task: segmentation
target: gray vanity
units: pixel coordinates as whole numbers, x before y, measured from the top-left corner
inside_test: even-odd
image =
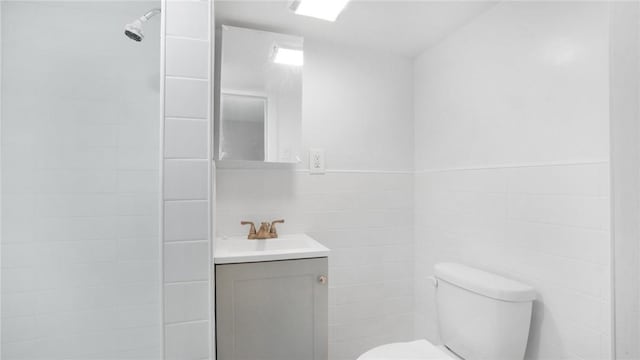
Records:
[[[296,234],[275,239],[259,240],[248,240],[244,238],[218,239],[216,245],[215,267],[216,277],[216,318],[217,360],[277,360],[290,359],[327,360],[328,296],[327,274],[329,250],[306,235]]]

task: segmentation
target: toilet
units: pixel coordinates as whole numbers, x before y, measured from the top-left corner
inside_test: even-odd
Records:
[[[442,344],[437,346],[425,340],[383,345],[372,349],[361,355],[357,360],[519,360],[523,360],[528,338],[533,302],[536,296],[535,291],[531,286],[491,273],[455,263],[440,263],[434,266],[435,274],[434,284],[439,330]]]

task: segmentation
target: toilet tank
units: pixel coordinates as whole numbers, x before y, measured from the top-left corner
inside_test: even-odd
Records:
[[[451,263],[435,264],[437,314],[441,340],[447,348],[465,360],[523,360],[527,343],[532,312],[532,304],[535,297],[535,290],[528,285],[487,272],[459,264]]]

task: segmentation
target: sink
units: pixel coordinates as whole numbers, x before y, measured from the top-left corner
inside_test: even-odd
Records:
[[[215,246],[214,264],[240,263],[283,260],[289,260],[322,257],[328,257],[330,250],[307,235],[305,234],[286,234],[274,239],[254,240],[250,240],[245,237],[239,237],[217,238]]]

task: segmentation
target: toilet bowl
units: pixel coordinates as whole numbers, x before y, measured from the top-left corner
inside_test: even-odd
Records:
[[[426,340],[418,340],[416,341],[386,344],[372,349],[361,355],[357,360],[462,360],[442,346],[436,346]]]
[[[435,293],[438,324],[442,345],[437,346],[426,340],[387,344],[372,349],[359,356],[359,360],[523,360],[528,339],[533,303],[536,296],[533,288],[525,284],[494,274],[456,263],[440,263],[435,266]]]

